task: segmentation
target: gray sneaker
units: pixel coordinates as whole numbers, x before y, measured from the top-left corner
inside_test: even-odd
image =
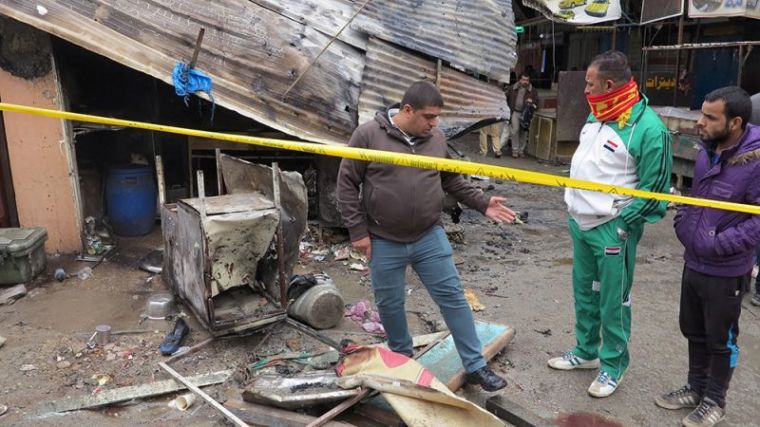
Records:
[[[752,297],[750,301],[751,304],[755,306],[760,306],[760,292],[758,292],[756,291],[754,295]]]
[[[655,404],[662,408],[674,410],[685,408],[696,408],[699,404],[701,400],[701,396],[691,389],[688,384],[681,388],[662,395],[655,398]]]
[[[681,421],[684,427],[710,427],[714,426],[720,422],[725,418],[725,410],[716,403],[708,399],[703,399],[699,406]]]

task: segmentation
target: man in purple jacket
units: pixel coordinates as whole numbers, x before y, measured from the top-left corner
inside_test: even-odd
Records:
[[[750,278],[755,259],[755,249],[760,243],[760,215],[756,215],[695,206],[681,206],[675,218],[676,235],[685,247],[685,266],[683,270],[679,320],[682,333],[688,340],[689,364],[688,383],[681,388],[656,398],[654,403],[666,409],[696,408],[683,421],[683,426],[713,426],[725,417],[726,392],[738,359],[737,337],[742,298],[749,289]],[[701,110],[702,116],[697,124],[703,146],[696,159],[691,196],[755,205],[760,203],[760,127],[748,123],[752,109],[749,94],[737,87],[724,87],[707,94]]]

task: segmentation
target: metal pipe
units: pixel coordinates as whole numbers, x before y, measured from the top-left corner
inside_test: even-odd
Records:
[[[726,42],[704,43],[688,43],[672,45],[667,45],[643,47],[641,51],[655,51],[676,50],[699,49],[706,49],[729,48],[744,46],[751,46],[760,45],[760,41],[740,41],[738,42]]]
[[[283,229],[282,224],[284,214],[281,205],[280,180],[280,173],[277,161],[272,163],[273,185],[274,203],[280,218],[278,222],[276,233],[277,244],[276,246],[278,261],[278,268],[280,287],[280,304],[283,309],[287,309],[288,302],[287,297],[287,279],[285,275],[285,257]]]

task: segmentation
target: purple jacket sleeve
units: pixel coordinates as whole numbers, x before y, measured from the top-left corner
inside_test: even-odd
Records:
[[[356,241],[369,235],[366,221],[366,217],[360,196],[360,189],[363,183],[368,162],[349,159],[342,159],[339,169],[336,192],[338,206],[345,227],[348,229],[351,242]],[[368,148],[367,139],[359,127],[353,134],[348,143],[348,147],[364,148]]]
[[[744,221],[732,227],[722,230],[716,237],[716,251],[719,256],[730,256],[735,254],[754,250],[760,243],[760,215],[751,215]],[[748,194],[745,203],[747,204],[760,205],[760,186],[751,183],[748,188]],[[760,161],[754,169],[753,178],[754,176],[757,183],[760,176]]]

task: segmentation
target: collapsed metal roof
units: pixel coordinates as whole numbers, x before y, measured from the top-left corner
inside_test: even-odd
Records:
[[[171,84],[171,72],[177,61],[189,62],[200,27],[206,30],[196,67],[212,76],[216,103],[276,129],[303,139],[326,143],[345,143],[355,127],[366,117],[368,109],[399,100],[403,86],[423,76],[440,81],[446,104],[444,130],[449,134],[482,120],[505,115],[504,97],[497,83],[480,82],[473,74],[504,82],[516,60],[514,22],[510,0],[465,1],[455,2],[408,0],[397,1],[297,0],[133,0],[0,0],[0,13]],[[434,59],[445,61],[438,77]],[[389,79],[369,78],[379,72],[391,75]],[[396,57],[378,56],[393,51]]]
[[[366,56],[366,63],[362,78],[362,90],[359,102],[359,124],[370,120],[376,112],[386,106],[400,101],[406,88],[415,81],[425,79],[436,81],[437,65],[433,60],[420,57],[373,37],[369,40]],[[440,72],[439,87],[445,101],[441,116],[440,127],[451,139],[485,118],[507,117],[509,112],[503,91],[495,90],[494,85],[474,79],[470,76],[447,67]]]

